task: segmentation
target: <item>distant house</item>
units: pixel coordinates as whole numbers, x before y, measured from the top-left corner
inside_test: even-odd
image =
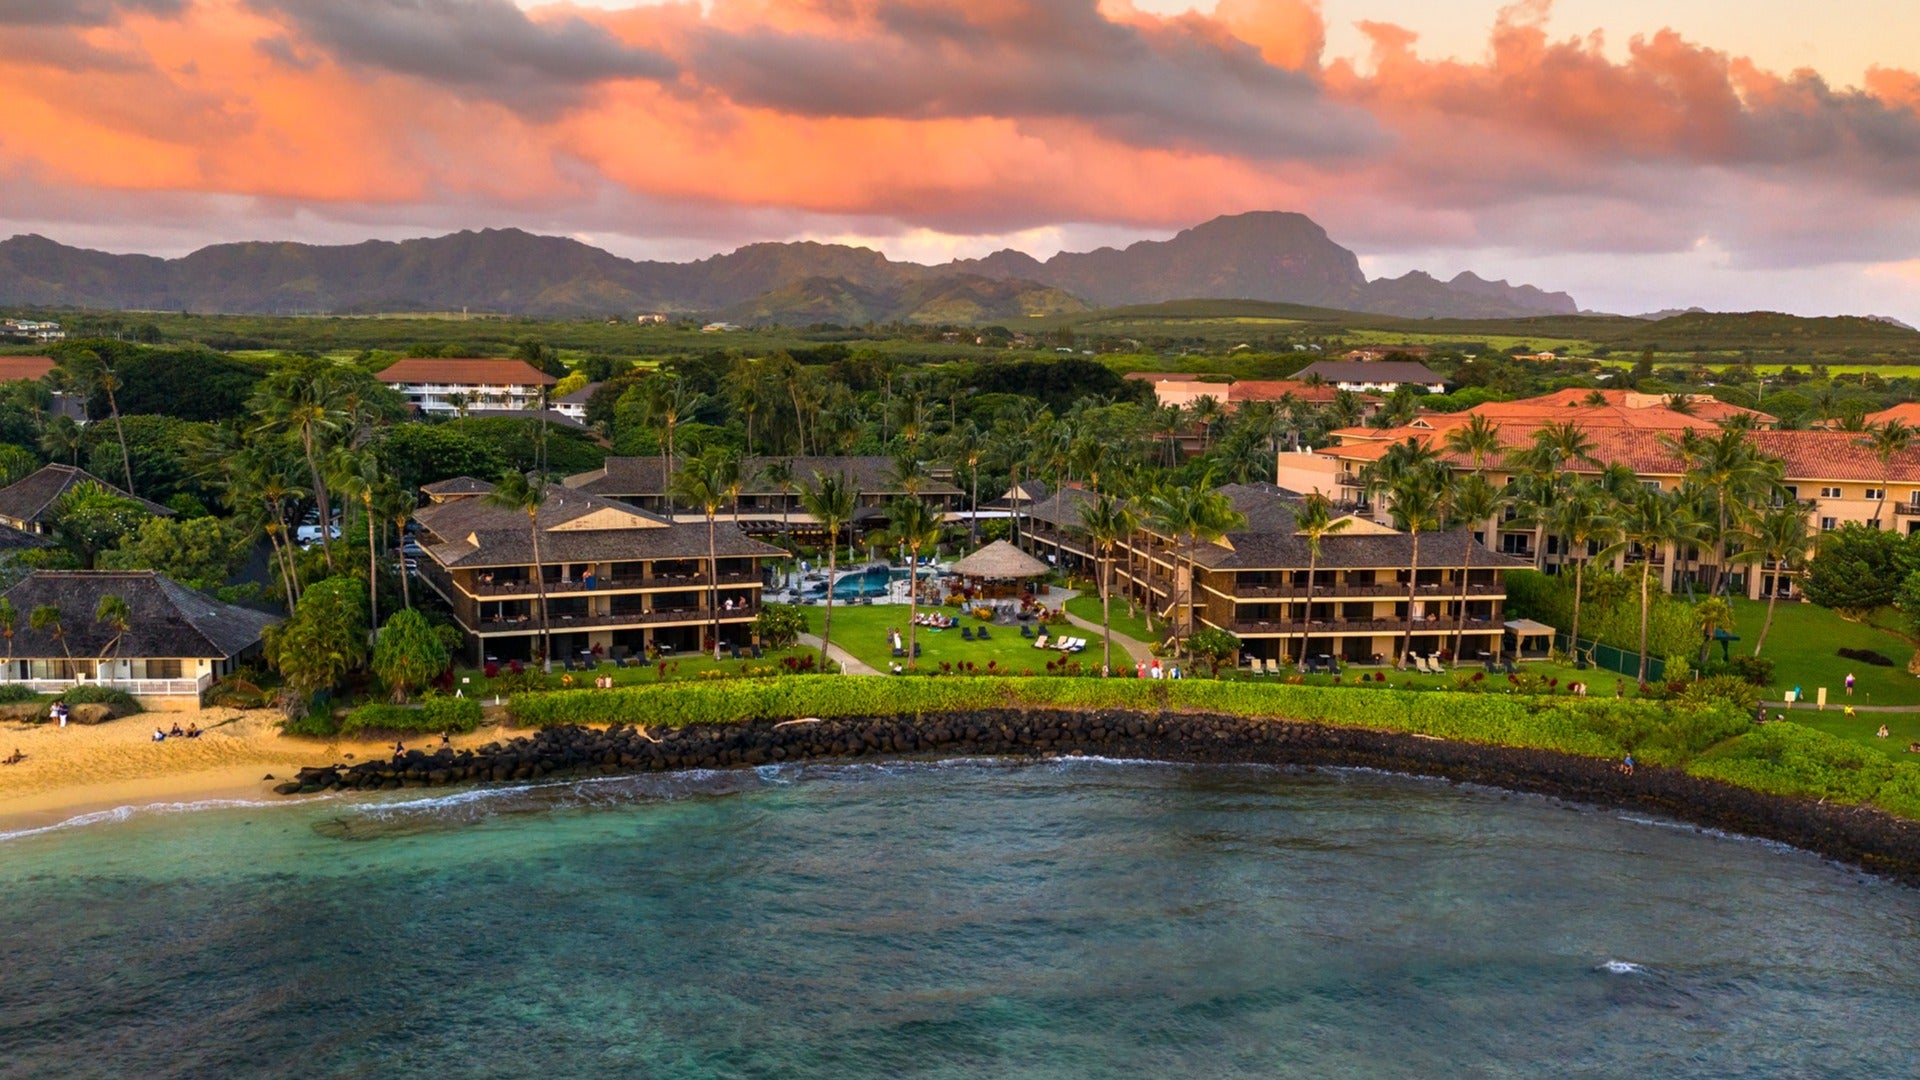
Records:
[[[66,335],[61,324],[56,322],[8,318],[0,321],[0,338],[7,338],[43,344],[65,340]]]
[[[572,419],[582,426],[586,424],[587,404],[593,395],[604,383],[592,382],[570,393],[555,399],[550,403],[553,411]]]
[[[538,408],[543,390],[558,380],[518,359],[460,359],[410,358],[401,360],[377,374],[377,378],[399,391],[417,411],[424,415],[453,416],[465,411],[470,415],[481,410],[525,410]]]
[[[779,458],[755,456],[741,459],[742,488],[718,514],[719,519],[736,522],[741,531],[764,534],[793,532],[819,537],[819,523],[800,505],[799,490],[817,473],[840,475],[858,492],[853,527],[862,533],[885,523],[886,502],[905,493],[894,474],[895,459],[883,456],[792,456]],[[602,468],[570,476],[563,481],[568,488],[619,501],[654,513],[698,516],[697,508],[671,504],[667,494],[672,474],[657,455],[607,457]],[[921,482],[919,497],[951,516],[963,512],[965,492],[951,481],[951,471],[934,471]],[[794,481],[785,491],[766,477],[767,466],[777,461],[790,465]]]
[[[98,484],[112,494],[132,499],[155,516],[171,517],[174,512],[167,507],[132,495],[82,469],[70,465],[50,464],[0,490],[0,525],[35,535],[46,535],[52,531],[52,520],[58,500],[74,487],[87,482]]]
[[[664,324],[669,320],[666,315],[657,313],[640,314],[636,318],[636,323],[643,325],[658,324]]]
[[[1295,379],[1306,380],[1315,377],[1340,389],[1358,392],[1391,393],[1403,385],[1421,386],[1434,394],[1445,393],[1444,379],[1421,363],[1405,361],[1322,360],[1309,365],[1295,375]]]
[[[1342,355],[1342,359],[1363,362],[1381,361],[1393,356],[1399,356],[1417,360],[1424,360],[1431,355],[1431,347],[1412,345],[1385,345],[1367,347],[1350,351]]]
[[[44,383],[57,367],[52,358],[45,356],[0,356],[0,384],[24,381]],[[52,415],[65,415],[84,425],[87,420],[84,397],[55,389],[52,393]]]
[[[280,620],[275,616],[249,608],[223,603],[151,571],[35,571],[4,594],[15,612],[9,655],[0,665],[0,682],[23,683],[41,692],[59,692],[82,682],[119,688],[149,702],[197,704],[201,692],[260,648],[265,629]],[[132,617],[124,631],[95,619],[102,599],[110,595],[125,601]],[[52,627],[35,631],[30,622],[33,611],[49,607],[59,612],[57,638]]]

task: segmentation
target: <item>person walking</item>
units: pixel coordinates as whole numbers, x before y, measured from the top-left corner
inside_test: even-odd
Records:
[[[1845,677],[1844,683],[1846,695],[1850,697],[1853,695],[1855,680],[1855,675],[1850,671]]]

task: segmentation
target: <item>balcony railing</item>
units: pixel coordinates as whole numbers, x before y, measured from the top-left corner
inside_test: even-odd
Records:
[[[1302,620],[1234,620],[1233,631],[1240,635],[1302,634],[1405,633],[1410,625],[1407,619],[1315,619],[1310,625]],[[1414,633],[1453,633],[1458,624],[1453,618],[1413,620],[1411,624]],[[1488,620],[1469,617],[1465,623],[1466,633],[1495,631],[1501,628]]]
[[[596,578],[590,588],[582,579],[547,581],[545,590],[549,596],[585,592],[605,592],[651,590],[675,590],[707,587],[709,579],[705,572],[685,574],[660,574],[618,578]],[[516,579],[508,581],[474,581],[462,588],[470,594],[479,597],[534,596],[538,591],[531,580]],[[763,582],[757,572],[734,571],[721,573],[718,577],[720,587],[757,586]]]
[[[550,621],[551,631],[562,632],[589,628],[628,627],[669,624],[702,625],[713,621],[708,608],[688,608],[642,612],[560,616],[553,616]],[[508,633],[537,632],[542,628],[538,616],[528,616],[510,619],[482,619],[477,629],[478,633]],[[737,606],[733,610],[720,609],[718,622],[729,623],[752,621],[759,613],[758,605]]]
[[[1896,516],[1920,516],[1920,504],[1910,502],[1895,502],[1890,504]]]
[[[1351,597],[1406,597],[1410,591],[1405,583],[1382,584],[1378,583],[1368,585],[1338,583],[1313,586],[1313,599]],[[1236,584],[1232,593],[1236,598],[1277,599],[1305,598],[1307,591],[1305,584],[1282,583],[1262,584]],[[1444,582],[1419,585],[1415,591],[1420,597],[1455,597],[1463,594],[1458,583]],[[1478,596],[1504,595],[1506,586],[1493,584],[1474,584],[1466,586],[1465,595]]]
[[[0,685],[12,685],[25,687],[37,693],[59,694],[77,687],[90,686],[119,690],[137,697],[197,696],[213,683],[212,675],[195,678],[163,679],[67,679],[39,678],[0,680]]]

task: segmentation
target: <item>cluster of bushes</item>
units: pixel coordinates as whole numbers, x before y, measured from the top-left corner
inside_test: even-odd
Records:
[[[1920,819],[1920,764],[1894,763],[1884,755],[1795,723],[1754,724],[1740,701],[1756,692],[1738,676],[1724,675],[1702,680],[1667,700],[1534,696],[1479,696],[1469,703],[1454,695],[1384,688],[1371,692],[1244,681],[1022,678],[862,679],[788,678],[631,687],[593,694],[543,693],[516,695],[509,706],[516,723],[531,725],[628,723],[661,727],[806,717],[903,716],[1009,708],[1077,710],[1192,711],[1326,724],[1423,735],[1465,742],[1614,759],[1631,752],[1641,763],[1685,769],[1695,775],[1771,794],[1855,804],[1869,802],[1892,813]]]
[[[39,695],[27,686],[16,683],[5,683],[0,685],[0,705],[25,703],[39,700]]]
[[[418,733],[469,732],[478,728],[482,721],[482,709],[475,699],[428,695],[416,707],[375,702],[362,705],[350,711],[339,725],[339,733],[350,735],[365,732],[411,732]]]
[[[115,715],[123,716],[140,713],[145,710],[132,695],[121,690],[93,685],[79,685],[64,691],[57,699],[69,705],[90,704],[103,704],[111,707]]]

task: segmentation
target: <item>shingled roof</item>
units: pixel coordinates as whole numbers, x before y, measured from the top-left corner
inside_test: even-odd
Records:
[[[1406,361],[1367,361],[1321,360],[1296,373],[1295,378],[1303,380],[1315,375],[1328,382],[1383,383],[1409,383],[1419,385],[1439,384],[1445,380],[1422,363]]]
[[[481,359],[407,358],[398,361],[378,373],[377,378],[387,384],[430,384],[498,386],[519,385],[554,385],[557,379],[517,359]]]
[[[266,628],[280,621],[279,617],[245,607],[223,603],[151,571],[42,571],[35,571],[5,593],[16,613],[12,651],[16,659],[95,657],[108,652],[115,630],[94,620],[101,598],[112,594],[126,601],[132,613],[131,625],[114,650],[120,658],[231,658],[259,643]],[[32,629],[28,620],[33,609],[49,605],[59,609],[63,639]]]
[[[547,485],[546,501],[536,513],[542,564],[703,558],[709,553],[705,519],[674,521],[615,501],[559,485]],[[524,511],[491,505],[480,498],[465,498],[422,507],[414,517],[432,535],[426,549],[430,556],[447,567],[527,566],[533,562],[532,543]],[[720,557],[778,557],[785,551],[749,538],[731,526],[714,530],[715,552]]]
[[[893,479],[895,460],[888,456],[750,456],[741,459],[742,495],[768,495],[780,493],[778,487],[766,481],[763,473],[768,465],[777,461],[790,463],[796,486],[810,482],[813,473],[839,474],[849,480],[861,494],[904,494]],[[685,458],[674,458],[663,473],[660,456],[608,457],[602,468],[568,477],[562,482],[570,488],[611,498],[663,495],[673,472],[685,465]],[[963,490],[949,482],[929,479],[922,484],[922,495],[959,495]]]
[[[65,493],[81,483],[90,482],[100,485],[112,494],[139,502],[148,512],[158,516],[173,516],[173,511],[165,506],[132,495],[74,465],[50,464],[0,490],[0,518],[25,524],[44,523],[50,518],[52,505]]]
[[[1192,553],[1196,564],[1212,570],[1301,569],[1308,567],[1311,554],[1306,539],[1290,530],[1282,532],[1237,532],[1228,534],[1220,543],[1202,545]],[[1410,534],[1389,531],[1347,534],[1335,533],[1322,538],[1318,566],[1323,569],[1366,569],[1405,568],[1413,565],[1413,538]],[[1418,568],[1459,568],[1470,554],[1472,568],[1529,569],[1531,562],[1489,551],[1479,540],[1469,541],[1465,529],[1420,534]]]

